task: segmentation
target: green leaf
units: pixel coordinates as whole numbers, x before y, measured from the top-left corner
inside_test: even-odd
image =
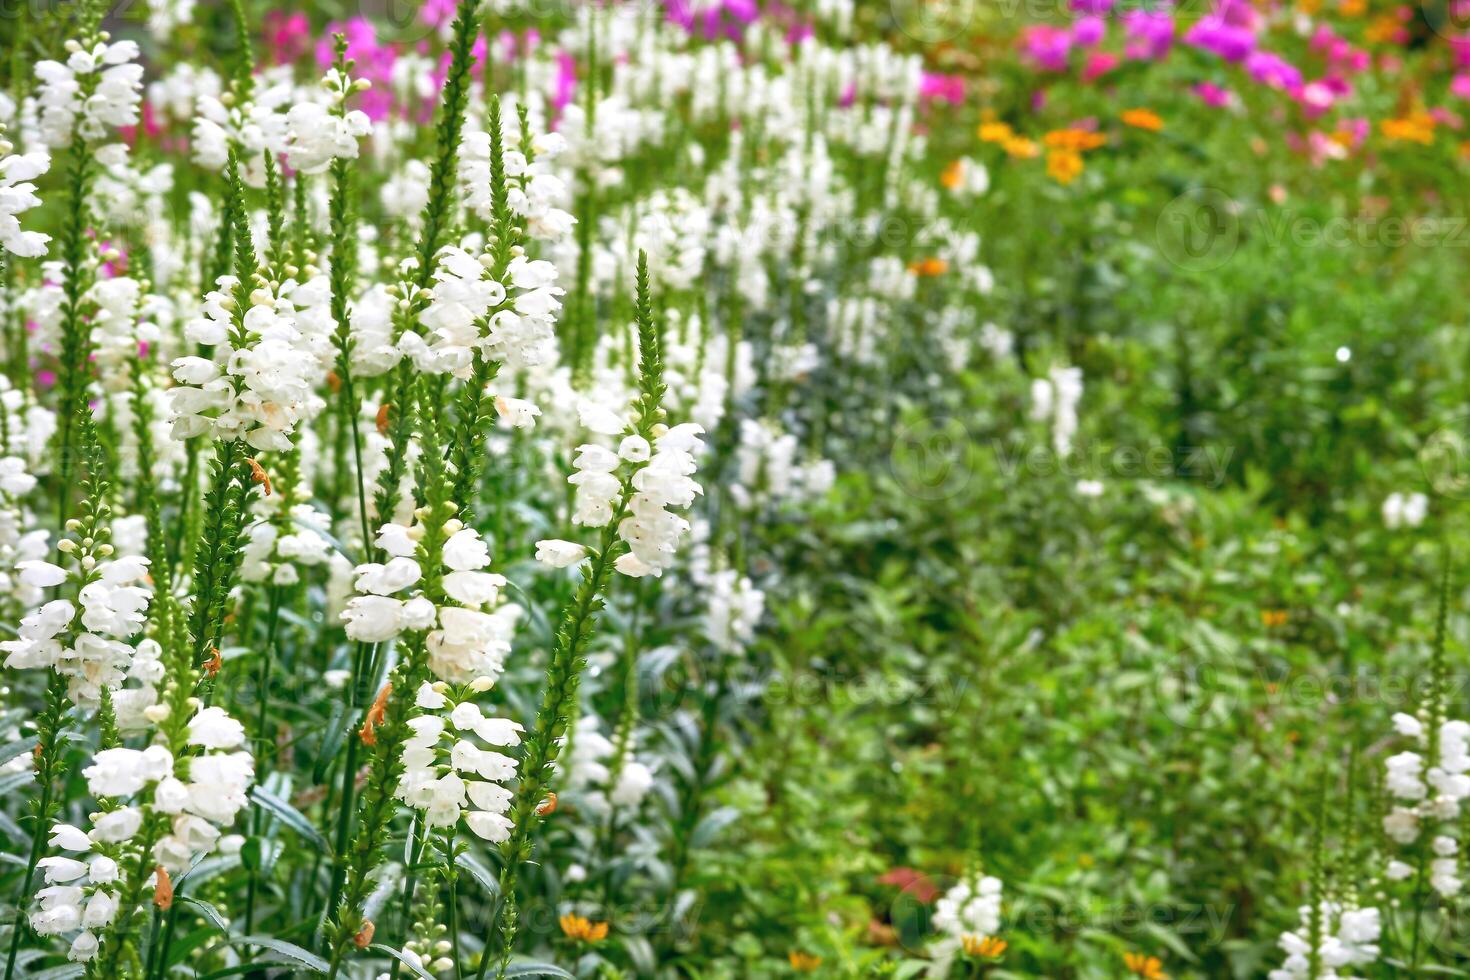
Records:
[[[708,814],[699,821],[691,836],[691,842],[694,847],[706,847],[718,834],[741,816],[741,812],[738,808],[727,806],[718,809]]]
[[[80,977],[84,975],[84,967],[79,964],[67,964],[48,969],[31,975],[29,980],[71,980],[71,978]]]
[[[31,736],[0,748],[0,767],[20,755],[27,752],[33,751],[38,741],[37,736]]]
[[[492,897],[499,895],[499,882],[486,867],[478,862],[469,852],[462,852],[456,858],[456,865],[467,872]]]
[[[179,901],[195,908],[212,924],[227,936],[230,928],[229,922],[218,909],[211,904],[191,896],[180,896]]]
[[[503,975],[506,979],[525,977],[546,977],[563,978],[563,980],[576,980],[572,974],[561,968],[551,964],[535,962],[521,962],[510,965]]]
[[[391,957],[399,962],[415,975],[425,980],[436,980],[433,976],[425,971],[422,967],[409,960],[401,950],[379,943],[371,944],[368,948]]]
[[[331,966],[326,960],[307,950],[294,944],[266,936],[230,937],[229,944],[239,946],[257,946],[275,953],[306,969],[325,974],[329,972]]]
[[[262,787],[256,787],[252,793],[252,799],[264,809],[271,813],[314,846],[327,855],[331,855],[332,849],[325,836],[302,814],[289,803]]]

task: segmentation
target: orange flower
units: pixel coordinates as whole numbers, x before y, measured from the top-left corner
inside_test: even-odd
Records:
[[[1076,128],[1066,128],[1048,132],[1043,138],[1044,145],[1052,149],[1078,153],[1098,148],[1106,144],[1106,137],[1102,133]]]
[[[1383,136],[1391,141],[1405,141],[1429,145],[1433,142],[1436,123],[1432,116],[1424,112],[1415,112],[1405,117],[1380,121],[1380,130]]]
[[[996,937],[965,935],[962,938],[962,946],[966,954],[971,956],[988,959],[998,959],[1008,947],[1008,943]]]
[[[1286,610],[1274,609],[1262,609],[1260,615],[1262,625],[1268,628],[1278,628],[1286,625],[1288,618],[1288,614]]]
[[[1070,150],[1054,150],[1047,155],[1046,167],[1048,175],[1064,185],[1070,184],[1085,169],[1080,153]]]
[[[805,973],[814,972],[822,962],[821,958],[804,952],[792,950],[788,955],[788,959],[791,966],[796,972]]]
[[[1167,980],[1167,975],[1163,972],[1161,960],[1159,958],[1136,953],[1124,953],[1125,966],[1129,972],[1147,980]]]
[[[1018,136],[1007,139],[1003,144],[1004,151],[1011,157],[1021,159],[1033,159],[1040,154],[1040,150],[1036,142],[1028,138]]]
[[[1365,29],[1364,36],[1368,42],[1380,44],[1389,43],[1396,43],[1405,32],[1399,20],[1391,14],[1383,14],[1373,19]]]
[[[1366,12],[1367,6],[1366,0],[1340,0],[1338,7],[1339,12],[1343,17],[1352,18],[1360,17]]]
[[[1009,124],[1002,122],[991,122],[980,125],[978,132],[979,138],[984,142],[991,142],[1004,144],[1015,137],[1014,132]]]
[[[948,263],[944,260],[933,256],[910,264],[909,269],[910,273],[919,277],[934,277],[944,274],[948,269]]]
[[[606,922],[593,922],[583,917],[572,914],[567,914],[560,917],[559,921],[560,927],[564,935],[577,942],[596,943],[606,938],[610,925]]]
[[[1123,112],[1120,117],[1121,121],[1126,125],[1136,128],[1157,132],[1164,128],[1163,120],[1158,114],[1148,108],[1135,108]]]
[[[958,189],[964,182],[964,166],[961,160],[955,160],[947,166],[941,177],[941,183],[947,189],[952,191]]]

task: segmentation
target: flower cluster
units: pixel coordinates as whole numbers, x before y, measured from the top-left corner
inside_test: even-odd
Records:
[[[522,726],[508,719],[487,717],[470,698],[491,688],[493,679],[481,676],[457,690],[444,682],[424,683],[417,692],[414,704],[424,712],[409,720],[413,734],[403,747],[404,773],[396,795],[409,806],[423,812],[427,827],[452,827],[462,819],[471,831],[484,840],[499,843],[507,838],[512,827],[506,817],[513,794],[505,786],[515,778],[517,761],[497,750],[519,745]],[[482,748],[477,741],[492,748]]]
[[[1385,791],[1395,803],[1383,820],[1384,834],[1400,845],[1413,845],[1419,838],[1424,820],[1440,827],[1431,843],[1435,858],[1430,863],[1430,885],[1445,898],[1456,896],[1462,888],[1458,857],[1458,827],[1464,799],[1470,798],[1470,723],[1454,719],[1443,721],[1432,739],[1423,720],[1401,712],[1392,719],[1397,733],[1414,741],[1422,751],[1404,751],[1386,759]],[[1386,871],[1391,880],[1408,877],[1408,865],[1394,860]],[[1434,756],[1427,761],[1423,753],[1433,746]]]
[[[1278,944],[1287,957],[1281,967],[1269,972],[1269,980],[1316,980],[1351,977],[1342,970],[1370,965],[1377,960],[1380,952],[1377,945],[1381,932],[1379,909],[1349,907],[1337,902],[1323,901],[1315,911],[1310,905],[1299,909],[1301,926],[1296,930],[1283,933]],[[1320,973],[1312,973],[1313,946],[1309,938],[1318,929],[1321,939],[1314,953]]]

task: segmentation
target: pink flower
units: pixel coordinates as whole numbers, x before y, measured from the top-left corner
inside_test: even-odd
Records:
[[[1021,43],[1026,55],[1036,62],[1037,66],[1044,71],[1060,72],[1066,70],[1073,40],[1073,36],[1069,30],[1058,28],[1048,25],[1033,25],[1023,30]]]
[[[943,101],[955,105],[963,104],[965,98],[965,79],[958,75],[948,75],[926,72],[921,75],[920,97],[924,102]]]
[[[557,54],[558,67],[557,86],[553,101],[554,114],[559,118],[566,105],[570,104],[575,96],[578,81],[576,60],[569,52],[562,51]]]
[[[1455,76],[1452,80],[1449,89],[1450,93],[1455,96],[1462,99],[1470,99],[1470,73],[1463,73]]]
[[[303,56],[309,48],[311,31],[309,22],[305,14],[299,12],[290,14],[273,10],[264,15],[264,28],[267,52],[271,61],[277,65],[293,62]]]
[[[1172,15],[1168,10],[1152,11],[1139,9],[1125,12],[1121,17],[1127,39],[1126,52],[1128,57],[1135,59],[1161,60],[1168,55],[1174,39],[1175,27]]]
[[[1298,99],[1309,117],[1315,117],[1322,114],[1332,107],[1336,99],[1336,95],[1328,85],[1321,81],[1313,81],[1302,87]]]
[[[1082,71],[1082,76],[1085,81],[1092,81],[1115,69],[1120,62],[1118,56],[1109,52],[1096,51],[1090,53]]]
[[[1080,47],[1090,47],[1100,42],[1106,34],[1106,23],[1100,16],[1088,15],[1078,19],[1073,26],[1073,42]]]
[[[1217,108],[1222,108],[1228,106],[1232,100],[1232,94],[1227,90],[1211,82],[1201,82],[1194,87],[1195,94],[1208,105]]]

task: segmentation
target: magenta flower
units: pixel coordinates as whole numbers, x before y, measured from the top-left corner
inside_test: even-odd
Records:
[[[1034,61],[1042,71],[1062,72],[1066,70],[1073,40],[1073,36],[1069,30],[1046,25],[1033,25],[1023,30],[1021,43],[1025,54]]]
[[[1166,57],[1171,49],[1175,33],[1175,25],[1172,14],[1168,11],[1131,10],[1121,15],[1127,41],[1125,52],[1129,58],[1141,60],[1161,60]]]
[[[920,97],[923,102],[943,101],[955,105],[963,104],[965,97],[965,79],[961,76],[924,72],[921,77]]]
[[[1222,108],[1228,106],[1232,99],[1232,94],[1227,90],[1211,82],[1201,82],[1194,87],[1193,91],[1200,99],[1208,105],[1217,108]]]
[[[1455,76],[1452,80],[1449,89],[1450,94],[1462,99],[1470,100],[1470,74],[1463,73]]]
[[[1256,42],[1255,33],[1248,28],[1233,25],[1218,17],[1212,15],[1195,23],[1184,36],[1184,43],[1208,51],[1229,62],[1239,62],[1245,60],[1255,48]]]
[[[1294,94],[1301,90],[1302,76],[1300,71],[1277,54],[1265,51],[1255,51],[1247,57],[1244,66],[1248,74],[1256,81],[1266,86]]]
[[[310,46],[310,24],[305,14],[299,12],[288,14],[278,11],[270,11],[265,15],[264,22],[265,39],[268,56],[272,63],[279,64],[294,62],[305,54]]]
[[[1106,34],[1106,23],[1101,16],[1089,15],[1080,18],[1073,24],[1073,42],[1080,47],[1091,47],[1100,42]]]

